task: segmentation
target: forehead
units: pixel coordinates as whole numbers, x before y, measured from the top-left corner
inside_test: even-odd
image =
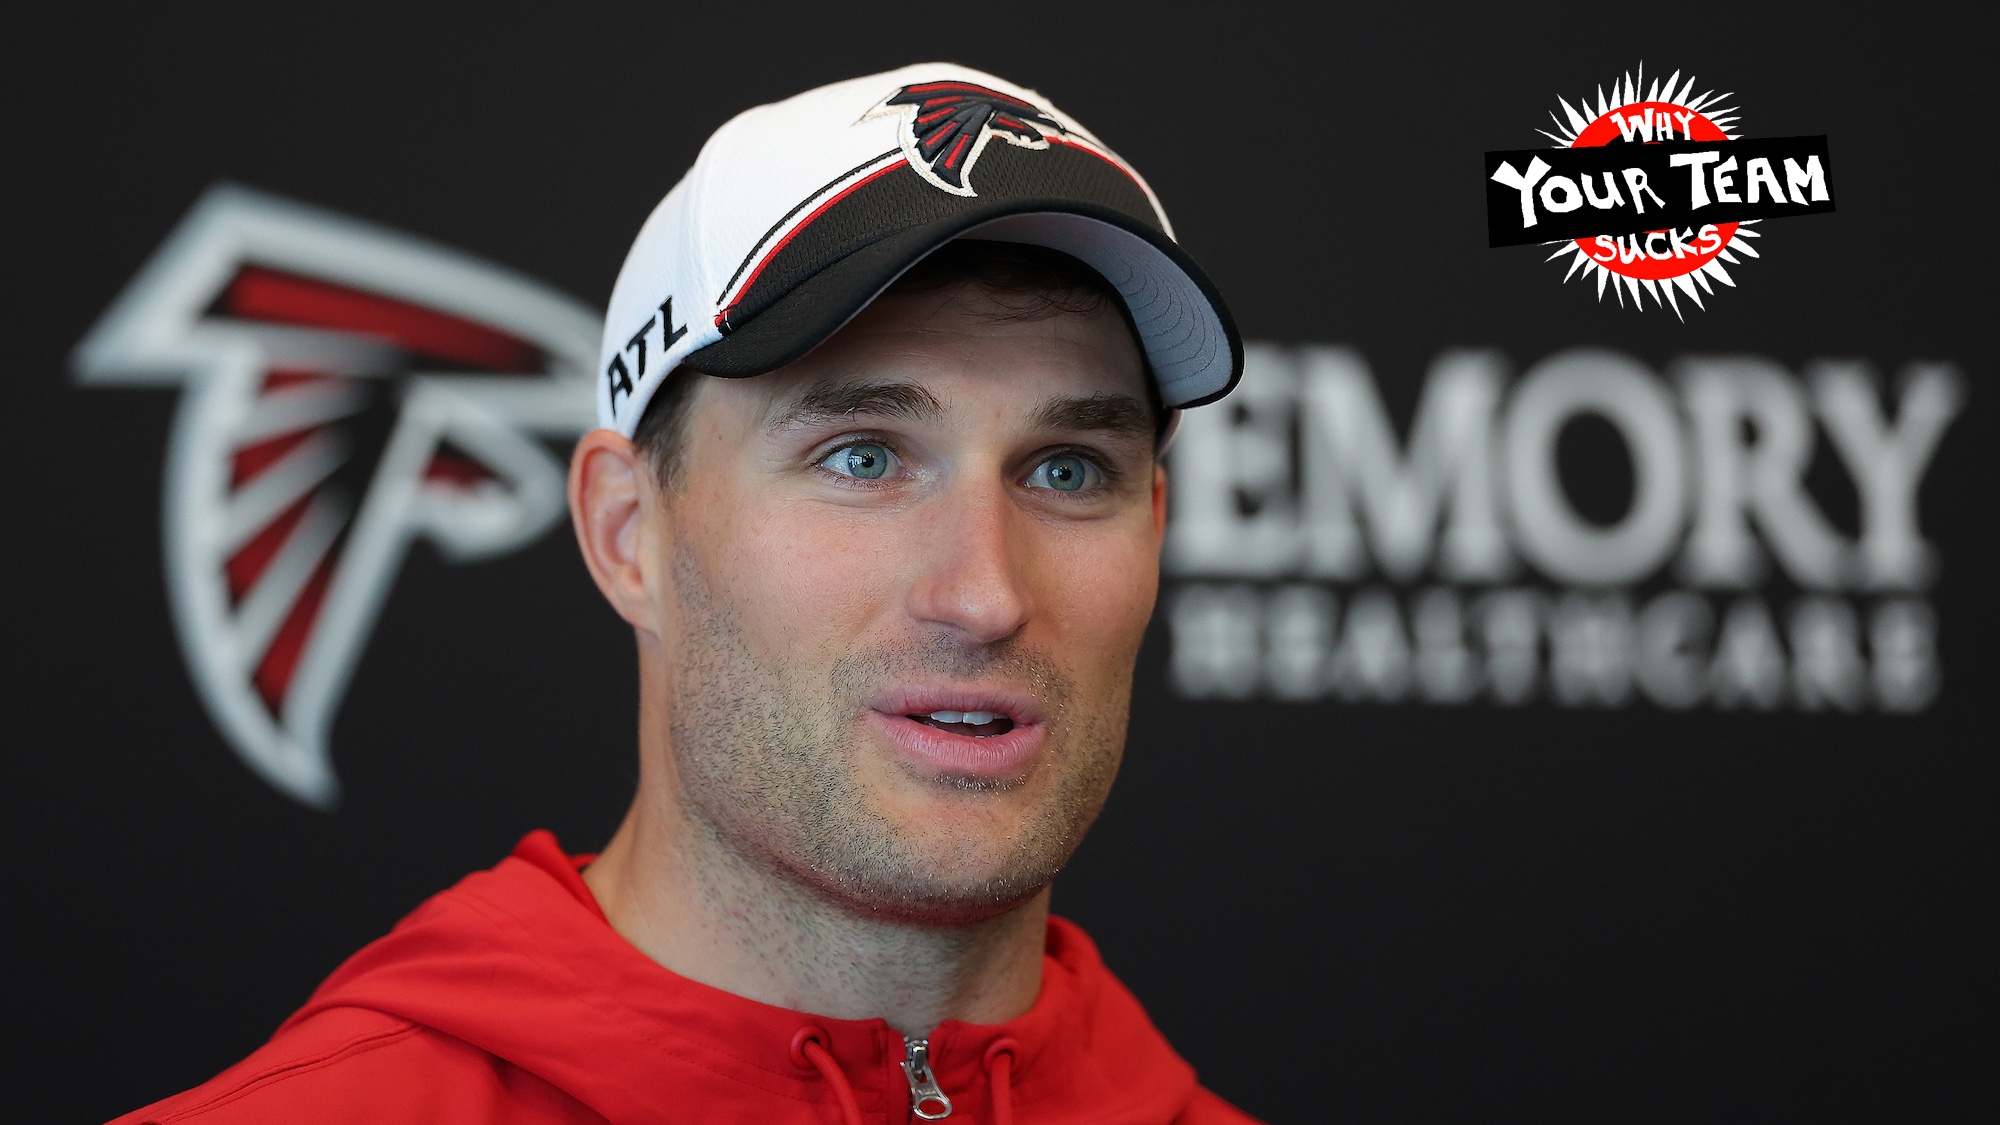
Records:
[[[1147,401],[1146,371],[1139,347],[1123,317],[1108,301],[1088,311],[1051,310],[1024,304],[1014,295],[995,295],[970,282],[927,292],[884,294],[808,355],[768,375],[738,381],[741,395],[771,412],[828,383],[896,381],[925,387],[939,403],[1014,402],[1024,411],[1049,397],[1123,395]]]

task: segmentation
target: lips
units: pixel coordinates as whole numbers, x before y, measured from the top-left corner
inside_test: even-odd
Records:
[[[1003,689],[934,685],[893,687],[870,702],[869,719],[910,764],[929,774],[987,782],[1017,779],[1026,773],[1046,734],[1041,709],[1031,695]]]

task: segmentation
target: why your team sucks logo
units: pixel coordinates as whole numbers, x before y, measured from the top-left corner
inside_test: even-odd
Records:
[[[495,557],[533,542],[563,516],[565,464],[545,443],[570,438],[592,425],[590,376],[600,321],[579,303],[531,280],[422,240],[248,190],[224,186],[207,193],[78,347],[73,362],[81,383],[182,387],[165,464],[163,533],[169,596],[176,629],[201,699],[241,759],[276,788],[313,807],[330,808],[339,792],[327,741],[339,701],[409,543],[421,535],[454,562]]]
[[[1489,246],[1541,245],[1550,251],[1546,260],[1567,262],[1564,279],[1594,279],[1599,302],[1609,289],[1619,305],[1644,310],[1648,300],[1683,317],[1683,301],[1701,310],[1718,286],[1736,287],[1730,268],[1759,257],[1757,224],[1769,219],[1834,213],[1829,142],[1825,135],[1750,139],[1740,136],[1731,94],[1695,93],[1696,79],[1677,72],[1647,84],[1643,65],[1592,98],[1558,99],[1564,116],[1549,115],[1557,131],[1539,130],[1555,147],[1486,153]]]

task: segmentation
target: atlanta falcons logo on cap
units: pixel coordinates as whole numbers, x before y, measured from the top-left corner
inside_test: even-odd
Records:
[[[905,115],[899,136],[910,166],[931,184],[959,196],[976,196],[970,181],[973,168],[989,140],[996,136],[1015,146],[1031,149],[1047,149],[1049,141],[1043,130],[1059,134],[1068,131],[1047,111],[1021,99],[981,85],[958,81],[939,81],[906,86],[880,104],[876,113],[900,112]]]
[[[82,382],[183,386],[168,450],[163,527],[170,602],[183,651],[206,708],[242,760],[282,792],[323,809],[338,796],[326,742],[337,705],[408,545],[421,535],[454,562],[494,557],[534,541],[565,513],[564,464],[542,441],[572,437],[592,425],[591,367],[601,322],[575,301],[510,272],[395,232],[238,188],[209,191],[79,346],[73,362]]]

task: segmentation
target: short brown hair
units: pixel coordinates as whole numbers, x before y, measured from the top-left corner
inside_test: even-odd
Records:
[[[886,292],[894,294],[928,293],[968,281],[983,290],[1001,307],[994,317],[1004,320],[1037,320],[1060,315],[1088,315],[1108,302],[1116,309],[1137,341],[1139,337],[1123,298],[1097,271],[1069,254],[1037,245],[960,238],[942,245],[908,270]],[[702,375],[684,366],[670,374],[648,403],[632,438],[664,487],[673,487],[686,437],[686,414]],[[1149,368],[1144,386],[1157,431],[1163,429],[1167,415]]]

